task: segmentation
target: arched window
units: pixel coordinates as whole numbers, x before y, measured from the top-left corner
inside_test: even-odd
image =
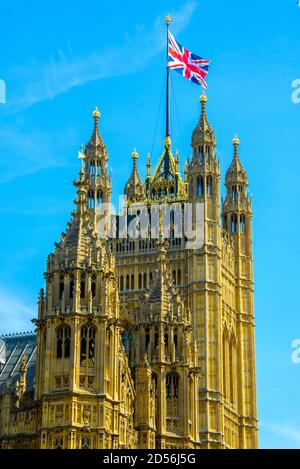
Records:
[[[181,272],[180,268],[177,272],[177,284],[180,285],[181,285]]]
[[[94,207],[95,202],[94,199],[94,191],[89,191],[88,194],[88,208],[93,209]]]
[[[173,284],[176,285],[176,270],[173,270],[172,275],[173,280]]]
[[[81,299],[85,298],[85,282],[84,277],[81,277],[80,288],[80,297]]]
[[[150,272],[149,277],[149,284],[151,285],[153,281],[153,274],[154,273]]]
[[[55,442],[54,449],[63,449],[63,438],[61,437],[57,438],[56,438]]]
[[[204,190],[203,178],[202,176],[198,176],[197,179],[197,196],[203,196]]]
[[[64,291],[64,280],[62,276],[60,277],[59,292],[59,299],[62,299]]]
[[[56,333],[56,357],[59,359],[65,358],[69,358],[70,356],[70,344],[71,330],[70,326],[66,325],[57,328]]]
[[[130,278],[128,273],[126,276],[126,290],[129,290],[129,284]]]
[[[124,289],[124,278],[122,274],[120,277],[120,290],[123,291]]]
[[[95,345],[96,329],[93,325],[89,326],[87,325],[82,327],[81,332],[81,336],[80,359],[80,366],[90,368],[94,368],[95,362]]]
[[[95,172],[95,163],[92,159],[90,166],[90,175],[93,176],[94,176]]]
[[[131,290],[134,290],[134,274],[132,274],[131,277]]]
[[[103,196],[102,191],[98,190],[97,193],[97,206],[100,206],[103,201]]]
[[[206,194],[210,196],[212,195],[212,178],[211,176],[207,176],[206,181]]]
[[[166,377],[166,388],[167,420],[166,424],[168,432],[178,433],[179,429],[178,420],[179,422],[179,376],[174,373],[169,373]]]
[[[94,279],[91,284],[91,289],[92,299],[94,299],[96,295],[96,282]]]
[[[232,233],[236,233],[237,231],[237,215],[235,214],[234,213],[231,217],[231,231]]]
[[[246,229],[246,221],[245,216],[243,213],[240,217],[240,233],[244,233],[246,231],[245,227]]]
[[[90,442],[89,438],[84,438],[84,436],[81,440],[81,449],[90,449]]]
[[[204,163],[203,162],[203,147],[199,147],[198,153],[200,164]]]
[[[150,333],[149,329],[146,329],[145,340],[145,349],[147,352],[148,348],[150,341]]]
[[[206,163],[209,163],[209,157],[210,155],[209,150],[209,146],[206,146]]]
[[[175,348],[175,352],[177,352],[178,340],[177,334],[175,333],[173,337],[174,344]]]
[[[159,344],[159,335],[157,331],[156,330],[154,337],[154,344],[156,350]]]
[[[139,274],[139,281],[138,285],[139,289],[142,289],[142,274]]]
[[[71,300],[74,296],[74,280],[72,276],[70,281],[69,288],[69,294]]]
[[[147,288],[147,275],[148,274],[144,273],[143,278],[143,288]]]
[[[164,342],[166,349],[169,345],[169,338],[168,333],[165,333],[164,336]]]

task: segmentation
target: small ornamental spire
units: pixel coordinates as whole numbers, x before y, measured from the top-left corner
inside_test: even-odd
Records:
[[[176,173],[180,172],[179,171],[179,154],[178,150],[176,150],[175,159]]]
[[[201,95],[200,98],[200,102],[202,106],[202,107],[205,111],[206,102],[207,104],[208,99],[207,95],[206,95],[204,90],[203,90]]]
[[[99,111],[97,106],[95,106],[95,108],[92,114],[93,117],[95,121],[95,123],[98,122],[99,119],[101,115],[100,111]]]
[[[134,151],[132,153],[133,164],[133,168],[136,169],[136,162],[138,158],[138,154],[136,150],[136,148],[134,148]]]
[[[214,131],[211,126],[208,120],[207,115],[206,107],[207,107],[208,98],[204,91],[203,91],[201,96],[199,100],[201,105],[201,110],[200,117],[192,135],[192,146],[197,146],[206,144],[216,146],[216,141]]]
[[[234,147],[234,160],[239,160],[239,149],[240,141],[237,135],[235,133],[234,139],[233,137],[232,143]]]
[[[206,123],[208,124],[206,112],[206,106],[208,99],[207,95],[205,94],[204,89],[201,96],[200,95],[201,111],[201,116],[200,121],[202,125],[202,126]]]
[[[136,148],[135,147],[133,153],[132,151],[132,156],[133,164],[132,171],[129,179],[126,185],[125,186],[124,192],[128,199],[132,201],[136,200],[137,201],[141,199],[144,194],[144,188],[140,177],[138,171],[137,164],[138,154],[136,150]]]
[[[232,141],[232,142],[234,146],[234,157],[237,157],[238,159],[238,153],[240,142],[240,141],[237,135],[235,135]]]
[[[19,397],[21,401],[23,397],[25,392],[26,392],[26,384],[27,364],[27,357],[25,353],[24,352],[21,358],[20,371],[19,394]]]
[[[150,153],[148,153],[147,162],[147,178],[150,178],[151,174],[151,160]]]
[[[239,158],[239,149],[240,141],[237,135],[235,135],[232,142],[234,149],[234,153],[232,161],[230,166],[226,174],[225,181],[227,186],[234,184],[248,184],[247,174],[242,165]]]

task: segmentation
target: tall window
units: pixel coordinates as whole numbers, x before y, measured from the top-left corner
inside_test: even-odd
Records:
[[[206,191],[207,195],[212,195],[212,187],[213,181],[211,176],[208,176],[206,180]]]
[[[69,293],[70,299],[72,299],[74,295],[74,277],[71,277],[69,289]]]
[[[62,299],[64,292],[64,277],[62,276],[60,276],[59,291],[59,299]]]
[[[65,358],[69,358],[70,356],[70,344],[71,330],[70,326],[64,325],[65,326],[60,326],[56,331],[56,341],[57,351],[56,355],[58,359]]]
[[[90,368],[94,368],[95,362],[95,344],[96,330],[94,326],[86,326],[88,325],[82,327],[81,332],[81,338],[80,361],[80,366]]]
[[[167,420],[166,424],[168,432],[178,433],[179,429],[178,423],[179,419],[179,377],[176,373],[171,373],[166,375],[166,393],[167,415]]]
[[[93,277],[91,285],[91,289],[92,299],[94,299],[96,295],[96,279],[94,278]]]
[[[84,275],[81,276],[80,287],[80,298],[85,298],[85,279]]]

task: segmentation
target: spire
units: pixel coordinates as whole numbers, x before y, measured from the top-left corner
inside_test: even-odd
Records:
[[[192,137],[192,145],[196,145],[211,144],[214,146],[216,145],[216,141],[214,131],[211,126],[208,120],[207,115],[206,109],[208,100],[208,98],[204,91],[200,97],[201,111],[199,120],[193,132]]]
[[[67,227],[66,233],[62,234],[59,244],[56,244],[60,261],[61,262],[67,257],[69,261],[76,262],[81,262],[87,258],[89,249],[95,242],[95,237],[91,223],[87,205],[88,183],[86,179],[85,171],[83,167],[81,167],[78,179],[74,181],[74,184],[77,188],[77,196],[75,200],[76,209],[72,213],[72,218]]]
[[[103,158],[106,162],[108,160],[106,147],[101,136],[99,129],[99,120],[101,115],[99,111],[97,105],[92,114],[92,115],[94,121],[94,125],[92,134],[85,148],[85,153],[88,158]]]
[[[137,201],[141,199],[144,195],[144,187],[141,179],[138,173],[137,163],[138,155],[138,154],[135,148],[132,153],[132,157],[133,163],[132,171],[129,179],[126,185],[125,186],[124,192],[130,201]]]
[[[26,385],[27,365],[27,357],[25,353],[24,352],[21,358],[20,373],[19,392],[19,397],[21,401],[23,397],[25,392],[26,392]]]
[[[148,153],[147,162],[147,177],[148,179],[151,175],[151,160],[150,153]]]
[[[248,180],[246,172],[243,167],[240,161],[239,156],[239,149],[240,141],[236,134],[232,141],[234,149],[233,159],[230,166],[226,174],[225,183],[226,181],[226,186],[234,185],[239,184],[246,185],[248,184]]]
[[[96,208],[100,206],[101,203],[109,203],[111,194],[111,176],[108,171],[107,167],[108,155],[106,146],[100,134],[99,127],[100,112],[96,106],[92,114],[94,125],[92,134],[83,152],[79,152],[79,157],[83,158],[84,162],[83,166],[85,173],[85,178],[88,184],[88,207],[93,216],[93,223],[96,224]]]

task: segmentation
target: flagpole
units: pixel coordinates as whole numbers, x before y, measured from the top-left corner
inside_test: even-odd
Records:
[[[168,14],[166,17],[167,35],[167,47],[166,68],[166,140],[171,137],[170,136],[170,75],[170,71],[168,67],[168,39],[169,25],[171,22],[171,18]]]

